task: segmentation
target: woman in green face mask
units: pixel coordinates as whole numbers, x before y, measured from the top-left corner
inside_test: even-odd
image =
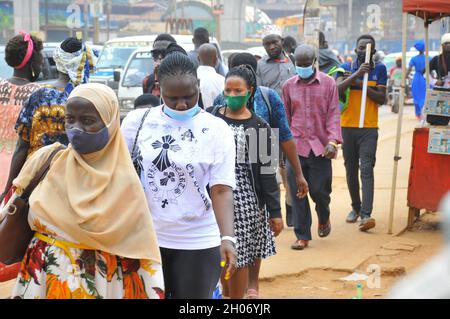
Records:
[[[238,73],[251,73],[251,70],[246,67],[238,68],[227,75],[224,93],[226,104],[224,110],[219,113],[228,114],[230,118],[239,119],[248,119],[251,115],[251,111],[245,106],[252,105],[253,97],[256,85],[253,81],[253,79],[246,79]],[[232,74],[236,72],[236,76]]]
[[[272,138],[272,131],[269,125],[261,118],[253,112],[253,98],[256,86],[256,74],[250,66],[242,65],[230,70],[226,77],[224,93],[226,105],[207,109],[213,114],[223,119],[230,127],[234,134],[236,145],[236,188],[233,192],[234,202],[234,229],[237,240],[236,248],[237,252],[236,273],[230,278],[222,276],[223,295],[235,299],[243,298],[248,285],[249,267],[254,264],[257,260],[266,258],[275,254],[275,246],[272,225],[276,220],[281,220],[280,196],[275,174],[279,159],[269,156],[273,153],[275,157],[279,152],[274,148],[278,140],[274,133]]]

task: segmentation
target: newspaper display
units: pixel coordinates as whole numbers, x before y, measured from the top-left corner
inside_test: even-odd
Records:
[[[430,128],[429,132],[429,136],[428,153],[450,155],[450,128]]]
[[[424,114],[429,115],[434,115],[445,116],[450,117],[450,91],[441,91],[427,90],[427,96],[426,103],[424,109]]]

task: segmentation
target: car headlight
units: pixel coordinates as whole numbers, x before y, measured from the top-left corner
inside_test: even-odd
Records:
[[[124,109],[131,110],[129,109],[134,109],[134,99],[123,99],[121,102],[121,108]]]

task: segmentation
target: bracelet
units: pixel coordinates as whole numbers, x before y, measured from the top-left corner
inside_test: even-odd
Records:
[[[332,141],[331,140],[328,144],[332,145],[337,149],[338,148],[338,144]]]
[[[227,236],[222,236],[221,239],[221,241],[229,241],[233,243],[235,246],[237,243],[237,239],[235,237]]]

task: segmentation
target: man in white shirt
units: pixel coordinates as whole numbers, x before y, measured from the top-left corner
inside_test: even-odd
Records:
[[[214,99],[223,92],[225,79],[222,75],[216,73],[215,66],[217,64],[218,58],[217,51],[214,45],[210,44],[203,44],[199,49],[198,53],[198,57],[200,65],[197,70],[197,75],[200,82],[200,89],[203,105],[205,109],[213,105]]]

